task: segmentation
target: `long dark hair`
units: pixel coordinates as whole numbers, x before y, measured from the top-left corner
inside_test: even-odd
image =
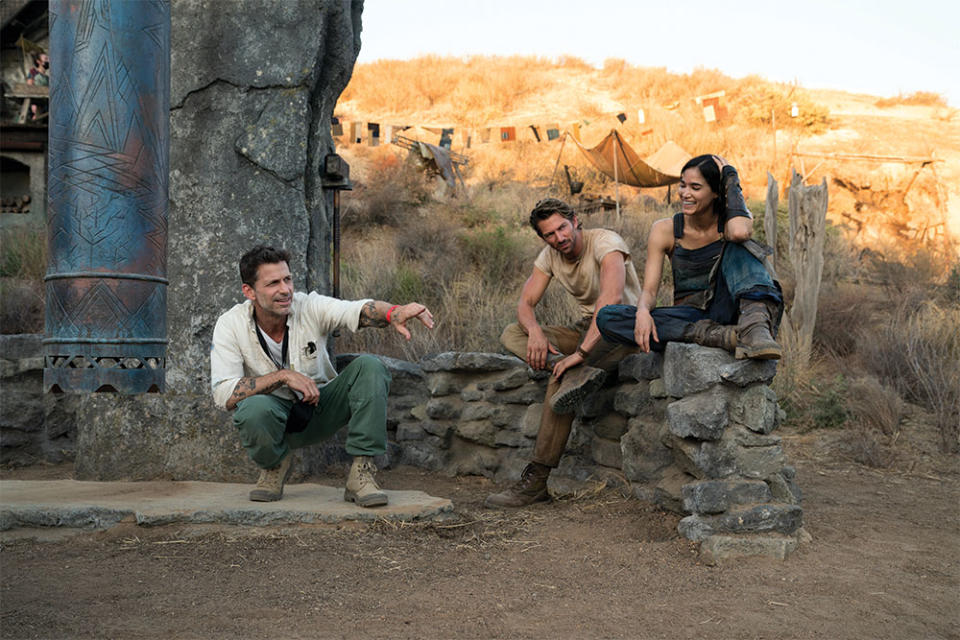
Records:
[[[714,202],[714,212],[721,217],[725,210],[726,205],[725,200],[725,194],[722,188],[722,177],[721,172],[713,155],[709,154],[703,154],[695,157],[689,160],[682,168],[681,174],[690,168],[697,168],[703,176],[709,187],[719,196]]]

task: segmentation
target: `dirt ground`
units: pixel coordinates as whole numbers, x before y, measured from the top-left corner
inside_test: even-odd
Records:
[[[831,448],[822,435],[783,434],[805,495],[804,520],[812,539],[785,562],[755,558],[709,567],[699,561],[695,546],[677,535],[677,517],[608,489],[585,491],[522,511],[485,511],[481,500],[495,485],[479,477],[450,478],[405,467],[380,472],[385,488],[414,488],[454,499],[455,513],[450,519],[434,523],[250,528],[207,526],[145,528],[126,523],[105,531],[8,542],[0,550],[0,635],[4,638],[733,638],[960,638],[960,546],[956,460],[928,460],[881,472],[824,454]],[[70,467],[39,467],[4,472],[2,476],[29,479],[69,477]],[[314,479],[339,484],[340,478]]]

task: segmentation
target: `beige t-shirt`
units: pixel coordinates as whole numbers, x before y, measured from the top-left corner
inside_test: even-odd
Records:
[[[571,262],[564,259],[562,254],[548,246],[543,249],[535,260],[534,266],[547,275],[554,278],[577,300],[582,315],[589,318],[594,314],[596,302],[600,292],[600,269],[603,258],[612,251],[618,251],[625,255],[625,285],[621,304],[636,305],[641,291],[639,281],[626,242],[616,233],[606,229],[590,229],[582,231],[584,249],[577,261]]]

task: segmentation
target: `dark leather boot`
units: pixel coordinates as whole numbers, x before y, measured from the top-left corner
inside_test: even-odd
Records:
[[[773,336],[775,321],[777,317],[778,305],[774,302],[740,299],[740,315],[737,330],[738,342],[736,346],[735,355],[737,359],[780,359],[782,355],[782,349]]]
[[[542,464],[531,462],[525,467],[518,482],[503,492],[489,495],[484,502],[484,506],[489,508],[504,507],[520,507],[527,506],[536,502],[546,501],[550,499],[547,489],[547,481],[551,468]]]
[[[702,346],[718,348],[734,353],[738,343],[737,334],[737,327],[732,325],[722,325],[710,319],[702,319],[692,324],[685,329],[681,341],[698,344]]]
[[[572,368],[563,373],[559,388],[548,401],[553,411],[559,414],[566,414],[573,413],[586,397],[601,387],[606,377],[606,372],[600,369],[586,365],[581,365]]]

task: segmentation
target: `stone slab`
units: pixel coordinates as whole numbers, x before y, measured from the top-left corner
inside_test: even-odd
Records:
[[[702,560],[709,565],[715,565],[725,561],[748,557],[762,556],[778,560],[784,560],[798,547],[798,540],[796,536],[735,536],[713,535],[701,542],[699,553]]]
[[[0,480],[0,531],[20,527],[69,527],[102,528],[130,519],[142,526],[178,523],[198,524],[203,523],[256,526],[301,523],[335,523],[345,521],[370,521],[380,519],[407,521],[427,519],[452,511],[453,505],[449,499],[433,497],[419,491],[385,490],[390,503],[384,507],[364,508],[343,500],[343,488],[309,483],[286,485],[283,500],[272,502],[250,502],[247,497],[252,485],[230,483],[153,481],[149,482],[98,482],[67,480],[40,481]]]

